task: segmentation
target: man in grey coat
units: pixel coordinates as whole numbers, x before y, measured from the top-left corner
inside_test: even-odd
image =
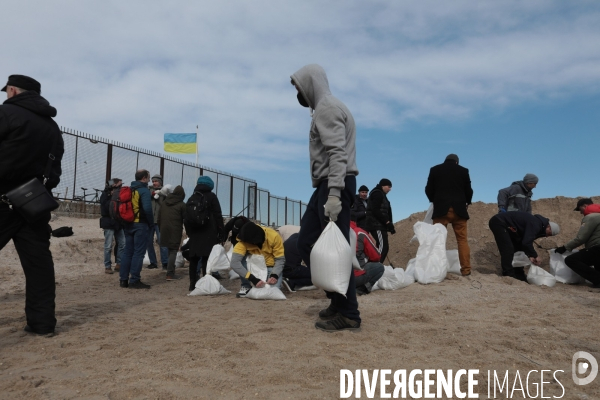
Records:
[[[497,199],[499,212],[516,211],[522,211],[532,214],[531,203],[532,189],[536,187],[539,180],[537,176],[528,172],[524,177],[522,181],[516,181],[511,184],[511,186],[499,190]]]
[[[353,116],[345,105],[331,94],[326,74],[323,68],[315,63],[303,67],[291,76],[291,80],[297,91],[297,98],[301,106],[310,108],[312,120],[309,133],[309,149],[312,184],[315,189],[302,219],[297,246],[301,256],[306,265],[310,267],[310,255],[312,248],[329,220],[334,221],[349,242],[350,211],[356,189],[356,178],[357,172],[355,143],[356,131]],[[324,331],[359,330],[361,322],[355,288],[354,275],[349,268],[350,280],[346,295],[330,292],[326,293],[331,302],[328,308],[320,311],[318,316],[324,320],[315,323],[315,327]]]

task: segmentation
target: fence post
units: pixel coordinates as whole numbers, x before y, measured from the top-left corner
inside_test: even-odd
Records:
[[[270,192],[267,192],[267,197],[268,201],[267,202],[267,211],[268,209],[267,218],[267,226],[270,226],[270,214],[271,209],[270,207],[271,199]]]
[[[112,148],[113,150],[112,144],[109,143],[107,149],[107,154],[106,173],[106,179],[107,183],[111,178],[112,172]]]
[[[258,192],[258,184],[256,183],[254,187],[254,219],[257,220],[257,215],[258,217],[257,210]]]
[[[284,217],[285,225],[289,224],[288,223],[287,218],[288,199],[286,195],[285,200],[285,207],[284,205],[285,219]]]
[[[164,157],[160,157],[160,174],[163,178],[164,180]]]
[[[75,197],[76,183],[77,167],[77,163],[78,143],[78,136],[74,136],[76,137],[75,149],[74,166],[74,171],[72,197],[73,198]]]
[[[230,176],[230,199],[230,217],[233,217],[233,194],[234,187],[233,178],[234,177]],[[243,192],[242,194],[243,198],[245,198],[245,194]],[[242,209],[244,206],[244,204],[242,204]],[[243,203],[245,202],[244,200]]]

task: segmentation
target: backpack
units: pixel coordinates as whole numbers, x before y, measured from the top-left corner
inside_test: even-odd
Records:
[[[63,237],[72,236],[73,234],[73,232],[72,227],[70,227],[64,226],[66,227],[61,227],[56,229],[52,231],[52,236],[57,237]]]
[[[121,186],[123,187],[114,189],[110,202],[109,209],[110,217],[120,223],[130,223],[134,221],[135,215],[133,210],[132,197],[133,190],[127,186]]]
[[[211,215],[206,197],[200,191],[195,191],[191,197],[187,200],[185,217],[184,221],[185,225],[194,228],[199,228],[208,225]]]

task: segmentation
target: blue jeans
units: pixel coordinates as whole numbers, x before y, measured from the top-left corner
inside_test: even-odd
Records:
[[[140,274],[142,269],[143,261],[147,246],[148,241],[149,229],[150,229],[146,223],[133,223],[131,226],[124,228],[125,240],[125,247],[123,256],[121,261],[120,274],[120,280],[129,280],[129,283],[135,283],[140,281]]]
[[[297,244],[298,250],[305,264],[310,268],[310,254],[314,245],[328,222],[324,214],[324,206],[328,198],[329,191],[328,186],[328,180],[322,180],[313,193],[301,221],[301,226]],[[325,291],[326,295],[331,301],[329,308],[340,313],[345,317],[361,323],[361,321],[356,294],[356,290],[353,271],[350,271],[350,279],[348,288],[345,296],[339,293]],[[356,186],[356,176],[345,176],[345,187],[341,193],[342,210],[338,216],[335,223],[340,229],[345,238],[349,243],[350,215],[350,208],[355,198]]]
[[[150,263],[153,264],[158,265],[156,254],[154,246],[154,235],[156,232],[157,242],[160,243],[160,233],[159,228],[156,223],[153,228],[150,229],[148,236],[148,243],[147,250]],[[160,247],[160,251],[161,263],[163,266],[167,266],[168,262],[168,257],[169,253],[167,247]]]
[[[367,262],[363,267],[366,273],[360,276],[355,277],[355,286],[359,287],[369,283],[370,286],[368,287],[369,291],[373,285],[381,278],[385,270],[383,264],[379,262]]]
[[[125,237],[123,229],[116,230],[110,229],[104,229],[104,236],[105,240],[104,245],[104,264],[106,269],[111,268],[111,258],[113,238],[116,242],[117,246],[117,252],[115,260],[115,264],[120,264],[122,255],[125,247]]]

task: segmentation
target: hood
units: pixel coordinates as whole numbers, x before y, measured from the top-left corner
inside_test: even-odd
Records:
[[[177,186],[172,193],[171,193],[166,197],[165,202],[169,206],[177,204],[183,202],[183,201],[185,197],[185,193],[184,189],[180,186]]]
[[[194,192],[203,192],[201,193],[211,192],[212,188],[209,186],[205,184],[197,184],[194,189]]]
[[[525,184],[524,181],[516,181],[512,183],[511,186],[513,185],[517,185],[522,188],[524,192],[529,193],[531,192],[531,188],[530,190]]]
[[[130,186],[132,189],[147,188],[148,188],[148,184],[140,181],[132,181]]]
[[[27,91],[12,97],[6,100],[3,104],[12,104],[24,108],[44,117],[54,117],[57,115],[57,111],[54,107],[50,106],[49,102],[44,98],[37,93],[33,91]]]
[[[583,215],[586,216],[592,213],[600,213],[600,204],[592,204],[590,205],[589,205],[585,208],[584,213]]]
[[[331,95],[327,77],[324,69],[319,64],[310,64],[303,67],[291,76],[292,79],[311,108],[314,110],[322,99],[328,95]]]

